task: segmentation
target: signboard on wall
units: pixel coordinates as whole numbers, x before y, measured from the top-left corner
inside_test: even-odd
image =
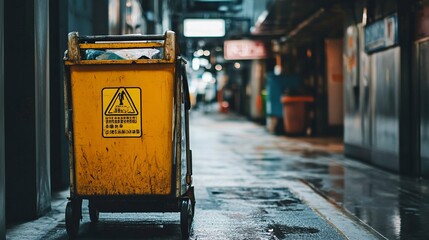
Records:
[[[266,49],[264,44],[262,41],[248,40],[228,40],[224,42],[224,58],[227,60],[240,60],[261,59],[265,59],[267,55]]]
[[[370,53],[383,50],[387,48],[392,47],[398,44],[398,28],[397,14],[392,15],[385,18],[374,22],[364,27],[364,45],[366,53]]]
[[[221,37],[225,36],[225,20],[223,19],[184,19],[183,23],[184,27],[184,36],[187,37]]]

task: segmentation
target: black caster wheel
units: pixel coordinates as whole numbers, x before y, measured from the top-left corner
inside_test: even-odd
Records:
[[[180,219],[182,238],[184,239],[188,239],[190,234],[193,217],[193,209],[191,201],[187,198],[181,200],[181,208]]]
[[[88,207],[89,209],[89,213],[90,219],[92,223],[97,223],[99,220],[99,212],[97,208],[90,202]]]
[[[66,228],[67,234],[72,238],[76,237],[78,235],[80,222],[81,218],[81,202],[79,201],[69,201],[66,206],[65,216]]]

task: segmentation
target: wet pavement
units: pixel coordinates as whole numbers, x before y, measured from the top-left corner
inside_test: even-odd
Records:
[[[251,175],[263,179],[278,180],[285,179],[294,180],[298,179],[329,200],[345,210],[353,218],[358,219],[388,239],[429,239],[429,232],[425,226],[429,226],[429,180],[417,180],[399,176],[364,164],[355,160],[344,157],[341,139],[329,138],[289,138],[282,136],[267,135],[264,127],[256,127],[250,124],[246,127],[243,123],[237,123],[224,132],[224,142],[230,145],[230,149],[240,158],[246,159],[247,162],[244,167]],[[231,125],[235,123],[227,118],[219,117],[221,122],[226,118]]]
[[[227,114],[191,112],[191,147],[193,151],[194,182],[197,201],[194,223],[190,239],[375,239],[379,238],[396,239],[428,239],[429,233],[425,228],[429,220],[429,181],[417,181],[400,177],[347,158],[342,155],[343,147],[341,140],[334,138],[292,138],[270,135],[262,126],[235,115]],[[101,213],[99,224],[90,224],[87,205],[84,201],[83,217],[78,239],[180,239],[179,213]],[[38,220],[7,227],[7,239],[68,239],[65,231],[64,212],[68,191],[54,194],[52,205],[53,211]]]

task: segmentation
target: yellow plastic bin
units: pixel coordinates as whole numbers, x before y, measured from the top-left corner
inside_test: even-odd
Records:
[[[307,103],[312,103],[315,99],[311,96],[282,96],[281,101],[283,104],[283,117],[285,133],[293,135],[302,135],[306,133],[306,129],[308,125],[307,111],[306,106]]]
[[[78,233],[82,210],[82,199],[89,199],[90,220],[97,223],[99,212],[180,212],[181,227],[184,238],[189,235],[195,204],[194,191],[192,185],[192,159],[189,144],[189,115],[190,102],[184,61],[177,54],[175,32],[167,31],[165,35],[81,36],[75,32],[69,33],[69,45],[65,59],[65,92],[66,128],[70,149],[70,197],[66,209],[66,228],[69,235],[75,237]],[[161,56],[154,59],[145,55],[127,57],[127,55],[158,52]],[[88,59],[95,51],[100,57]]]

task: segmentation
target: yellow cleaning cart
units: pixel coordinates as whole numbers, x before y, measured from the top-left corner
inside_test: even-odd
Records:
[[[184,60],[179,56],[174,32],[168,31],[163,35],[82,36],[75,32],[69,33],[67,50],[64,61],[65,71],[65,126],[70,150],[70,197],[66,207],[66,228],[69,236],[77,236],[82,215],[82,199],[88,199],[90,219],[94,222],[98,221],[99,212],[180,212],[181,231],[184,237],[188,237],[193,217],[195,202],[192,180],[192,155],[189,145],[189,117],[190,101]]]

